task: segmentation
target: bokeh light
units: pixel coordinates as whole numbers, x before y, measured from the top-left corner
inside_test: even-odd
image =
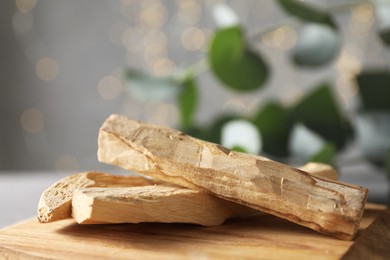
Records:
[[[152,70],[154,76],[163,77],[172,75],[175,71],[176,70],[176,66],[174,62],[171,60],[167,58],[160,58],[162,59],[158,59],[153,65]]]
[[[362,65],[361,61],[360,61],[356,55],[351,55],[344,47],[336,61],[335,66],[335,68],[340,72],[338,73],[344,76],[350,77],[351,78],[361,71]]]
[[[351,19],[349,20],[348,27],[349,31],[356,35],[361,36],[364,34],[368,33],[372,26],[374,19],[374,12],[373,8],[371,4],[365,3],[352,8],[351,9]]]
[[[22,13],[26,13],[30,11],[36,6],[37,2],[37,0],[15,0],[15,3],[18,10]]]
[[[206,37],[203,30],[200,29],[195,27],[189,27],[185,29],[181,35],[181,42],[184,48],[190,51],[197,51],[203,48],[206,42]]]
[[[75,158],[77,157],[68,154],[64,154],[57,158],[57,159],[55,162],[55,167],[56,171],[60,172],[64,172],[70,171],[75,172],[79,171],[79,161]]]
[[[166,23],[167,17],[167,11],[164,5],[163,5],[159,2],[152,2],[149,4],[147,4],[146,8],[141,12],[139,20],[140,25],[144,30],[155,29],[161,28]]]
[[[54,59],[49,57],[46,57],[39,59],[35,66],[36,72],[39,78],[44,81],[50,81],[54,80],[57,76],[59,71],[59,66],[58,62]]]
[[[374,12],[372,4],[366,3],[352,7],[351,10],[351,15],[354,20],[360,23],[372,23],[373,21],[373,14]]]
[[[199,3],[195,0],[177,0],[176,3],[178,5],[179,9],[177,14],[180,21],[185,24],[192,25],[197,23],[201,19],[202,13],[202,8]]]
[[[98,91],[101,97],[105,99],[110,100],[117,98],[120,94],[122,90],[122,85],[121,81],[117,78],[113,76],[107,76],[103,78],[99,81],[98,87]]]
[[[269,47],[282,49],[283,50],[287,50],[291,48],[296,44],[297,40],[298,37],[296,32],[295,29],[289,26],[283,26],[269,33],[268,33],[261,37],[261,40],[263,44]]]
[[[41,131],[43,129],[44,125],[44,118],[43,114],[39,109],[33,108],[29,108],[23,112],[20,121],[21,121],[21,125],[24,131],[30,133],[37,133]]]

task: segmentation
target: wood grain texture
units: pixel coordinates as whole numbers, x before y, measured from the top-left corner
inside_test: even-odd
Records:
[[[45,223],[65,219],[71,217],[71,200],[73,196],[73,192],[78,188],[89,187],[123,187],[142,186],[155,184],[157,182],[138,176],[118,176],[97,172],[85,172],[72,175],[58,181],[45,190],[42,194],[38,204],[38,218],[40,222]]]
[[[126,188],[86,188],[76,190],[73,196],[72,203],[72,217],[80,224],[122,223],[160,222],[165,223],[190,223],[211,226],[219,225],[229,218],[251,214],[260,213],[251,208],[227,201],[213,196],[206,193],[173,185],[153,185],[151,186],[146,186]]]
[[[277,216],[326,234],[343,239],[352,239],[355,235],[362,216],[367,195],[367,189],[323,178],[312,176],[308,173],[274,161],[258,156],[235,152],[221,146],[193,138],[175,130],[163,127],[145,124],[117,115],[112,115],[104,123],[100,130],[98,142],[98,157],[99,161],[112,164],[166,181],[197,190],[205,191],[227,200],[248,206]]]
[[[306,228],[267,214],[229,220],[222,225],[213,227],[205,227],[187,224],[162,224],[155,223],[133,224],[99,225],[78,225],[72,219],[68,219],[43,225],[34,219],[15,225],[0,231],[0,259],[150,259],[314,259],[342,259],[351,255],[356,259],[388,259],[390,247],[389,226],[389,210],[382,206],[368,204],[355,241],[344,241],[325,236]],[[378,229],[377,222],[382,222]]]

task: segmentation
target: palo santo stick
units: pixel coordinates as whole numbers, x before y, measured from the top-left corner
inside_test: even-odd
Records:
[[[160,179],[197,190],[204,190],[221,198],[244,205],[284,218],[322,233],[349,240],[355,236],[362,216],[367,195],[367,189],[323,178],[312,176],[306,172],[299,170],[263,157],[231,151],[221,146],[196,139],[169,128],[145,124],[116,115],[112,115],[108,118],[100,129],[98,143],[99,143],[98,156],[99,161],[115,165]]]
[[[207,226],[212,226],[222,224],[226,219],[237,216],[243,216],[256,213],[257,211],[251,208],[217,198],[204,192],[167,184],[165,185],[160,185],[125,188],[114,188],[110,187],[100,188],[83,188],[75,190],[72,200],[72,216],[79,224],[122,223],[157,222],[170,223],[192,223]],[[334,169],[330,166],[316,163],[311,163],[300,168],[309,168],[311,174],[315,175],[328,176],[330,179],[335,177]]]
[[[156,184],[164,184],[155,180],[151,180],[138,176],[117,176],[109,174],[94,172],[85,172],[66,177],[57,182],[44,191],[39,202],[38,211],[38,220],[43,223],[56,221],[72,217],[71,216],[71,201],[74,191],[79,188],[94,187],[131,187],[144,186]],[[317,174],[319,167],[311,167],[312,174]]]
[[[301,170],[309,173],[314,176],[326,178],[334,180],[338,180],[339,177],[336,171],[331,165],[320,163],[312,162],[310,162],[297,168]]]
[[[172,185],[156,185],[154,186],[149,186],[125,188],[89,188],[79,189],[75,191],[72,201],[72,216],[80,224],[121,223],[158,222],[169,223],[192,223],[207,226],[213,226],[222,224],[228,218],[256,213],[259,213],[256,210],[218,198],[203,192]]]
[[[129,176],[115,176],[113,175],[95,172],[85,172],[69,176],[55,183],[43,192],[40,199],[38,207],[38,220],[43,223],[65,219],[71,217],[71,200],[75,189],[86,187],[127,187],[151,185],[157,182],[141,177]]]

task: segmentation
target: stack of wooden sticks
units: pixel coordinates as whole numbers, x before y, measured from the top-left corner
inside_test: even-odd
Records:
[[[44,223],[72,217],[80,224],[157,222],[178,223],[193,223],[206,226],[221,225],[227,218],[266,213],[274,215],[338,238],[350,240],[355,236],[362,216],[367,196],[367,189],[343,183],[337,181],[337,173],[328,165],[309,163],[297,169],[262,157],[232,151],[222,146],[193,138],[173,129],[145,124],[117,115],[112,115],[104,123],[99,132],[98,145],[98,158],[100,162],[111,164],[154,178],[139,176],[118,176],[95,172],[87,172],[70,176],[54,184],[43,192],[38,208],[38,219]]]

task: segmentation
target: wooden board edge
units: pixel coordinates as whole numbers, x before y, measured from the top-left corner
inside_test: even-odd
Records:
[[[9,259],[28,260],[45,260],[49,258],[46,258],[42,257],[27,253],[28,252],[23,252],[18,250],[14,248],[10,248],[0,245],[0,259]]]
[[[15,222],[11,224],[0,228],[0,234],[3,231],[7,231],[8,229],[12,229],[12,228],[31,221],[34,220],[36,220],[38,223],[38,220],[36,216],[31,216],[31,217],[21,220]]]

